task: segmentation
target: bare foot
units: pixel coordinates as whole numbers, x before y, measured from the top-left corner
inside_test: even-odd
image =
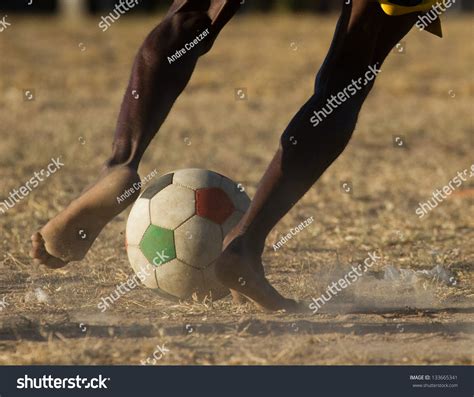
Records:
[[[241,238],[238,237],[229,244],[217,261],[215,266],[216,276],[221,283],[230,289],[234,297],[234,292],[239,294],[253,301],[259,306],[265,309],[274,311],[277,310],[300,311],[300,306],[296,301],[285,298],[277,292],[265,277],[263,273],[257,270],[262,267],[260,258],[245,253],[241,246]],[[239,295],[236,296],[240,299]]]
[[[59,268],[64,266],[69,262],[82,260],[97,237],[106,224],[138,198],[140,191],[135,188],[130,197],[124,200],[118,199],[127,189],[131,189],[135,183],[140,182],[140,177],[134,169],[123,166],[118,166],[105,170],[95,184],[88,188],[64,210],[51,220],[38,232],[31,237],[32,247],[30,254],[36,263],[45,265],[51,268]]]

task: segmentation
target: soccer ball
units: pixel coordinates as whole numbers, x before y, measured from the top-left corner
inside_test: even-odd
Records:
[[[136,274],[146,286],[153,289],[164,298],[174,300],[189,299],[195,294],[200,299],[210,295],[214,301],[224,297],[230,292],[218,282],[214,274],[214,263],[221,253],[223,240],[226,235],[239,221],[250,204],[250,200],[242,187],[226,177],[211,171],[199,169],[185,169],[166,174],[148,186],[143,192],[133,206],[126,226],[126,244],[129,261]]]

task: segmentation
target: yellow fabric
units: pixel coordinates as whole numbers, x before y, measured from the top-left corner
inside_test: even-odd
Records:
[[[392,3],[392,0],[378,0],[382,8],[387,15],[394,16],[398,16],[416,12],[421,12],[421,13],[430,11],[432,8],[439,0],[421,0],[421,3],[419,5],[411,6],[404,6]],[[442,38],[442,31],[441,22],[438,16],[438,18],[428,26],[424,29]]]
[[[430,10],[439,0],[422,0],[420,4],[415,6],[403,6],[395,4],[390,0],[378,0],[381,5],[383,10],[389,15],[396,16],[402,15],[415,12],[425,12]]]

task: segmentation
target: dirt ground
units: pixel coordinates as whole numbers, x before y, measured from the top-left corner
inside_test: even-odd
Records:
[[[97,303],[133,274],[124,249],[125,212],[108,226],[84,261],[55,272],[35,267],[27,255],[29,236],[75,197],[93,179],[110,152],[113,130],[135,51],[158,18],[122,19],[103,34],[95,17],[78,23],[47,19],[25,19],[12,15],[8,29],[1,34],[0,116],[2,135],[0,147],[1,201],[59,155],[65,165],[13,208],[1,216],[0,299],[0,364],[139,364],[165,344],[166,353],[155,364],[472,364],[473,354],[474,177],[467,181],[421,221],[414,212],[419,202],[427,201],[434,190],[447,184],[457,173],[474,165],[472,120],[474,87],[473,74],[472,18],[447,16],[444,40],[414,30],[389,58],[361,115],[355,135],[345,152],[269,237],[264,258],[269,279],[286,296],[308,300],[316,297],[374,250],[381,258],[362,278],[320,309],[317,314],[262,313],[250,306],[234,307],[229,298],[216,302],[171,303],[161,300],[153,291],[140,287],[125,295],[103,314],[97,309]],[[255,16],[236,19],[226,28],[210,54],[201,60],[190,84],[147,153],[140,170],[143,177],[156,167],[161,175],[173,169],[196,167],[216,170],[242,184],[251,197],[285,126],[311,93],[314,76],[328,48],[336,19],[307,16]],[[388,265],[398,269],[429,270],[438,264],[450,273],[448,282],[438,279],[389,281],[384,276]],[[272,245],[293,227],[312,216],[315,221],[275,253]],[[243,101],[235,94],[240,88],[247,92]],[[404,140],[401,148],[393,144],[397,136]]]

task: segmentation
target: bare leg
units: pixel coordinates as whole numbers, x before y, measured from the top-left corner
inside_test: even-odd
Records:
[[[116,198],[140,179],[137,172],[140,161],[146,149],[166,118],[174,103],[186,86],[193,72],[199,57],[209,51],[219,32],[239,8],[240,0],[176,0],[165,18],[146,38],[135,59],[129,84],[123,100],[115,134],[112,156],[106,163],[97,182],[86,190],[63,211],[32,236],[32,246],[31,255],[36,262],[54,268],[62,267],[71,261],[78,261],[84,257],[98,235],[108,222],[132,203],[139,196],[137,192],[125,202],[118,203]],[[170,63],[167,58],[207,29],[209,33],[196,47],[174,62]],[[138,101],[131,95],[134,89],[140,94]]]
[[[416,20],[416,14],[398,18],[385,16],[378,3],[368,0],[360,0],[344,7],[330,51],[317,77],[315,93],[295,116],[282,136],[279,148],[264,175],[250,207],[240,223],[226,238],[226,248],[217,263],[216,274],[219,280],[233,291],[233,295],[240,293],[266,308],[271,310],[295,308],[295,303],[281,296],[267,281],[262,268],[261,257],[267,235],[276,224],[310,188],[346,147],[354,130],[359,112],[374,82],[366,85],[315,127],[310,121],[315,112],[324,108],[331,96],[343,91],[354,79],[358,81],[375,63],[379,69],[389,51],[411,28]],[[241,276],[247,281],[243,287],[238,281]]]

